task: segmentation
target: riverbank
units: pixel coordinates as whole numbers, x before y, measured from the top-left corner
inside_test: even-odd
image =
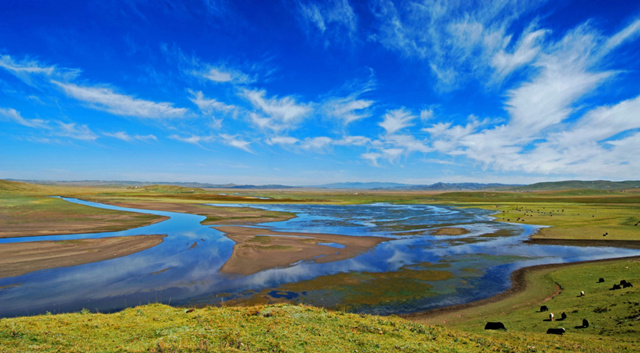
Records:
[[[619,328],[629,332],[640,332],[640,293],[632,288],[618,291],[611,291],[612,285],[623,279],[637,284],[640,280],[640,256],[597,260],[562,264],[550,264],[527,267],[514,271],[511,276],[512,285],[510,289],[495,296],[474,302],[431,310],[426,312],[402,315],[405,319],[430,325],[440,325],[468,330],[472,332],[480,332],[487,321],[503,321],[509,330],[534,331],[536,326],[540,326],[548,313],[538,315],[540,305],[547,305],[558,317],[561,312],[567,312],[573,320],[569,323],[556,322],[570,327],[579,326],[582,318],[586,318],[596,328],[601,331],[605,328]],[[620,327],[621,322],[629,322],[629,327]],[[593,330],[583,330],[578,333],[593,333]],[[603,278],[604,282],[600,283],[598,278]],[[580,292],[585,292],[586,296],[581,296]],[[622,310],[615,315],[618,309]]]
[[[163,242],[165,235],[138,235],[140,236],[114,237],[91,239],[10,243],[0,245],[0,278],[13,277],[35,271],[60,267],[66,267],[102,261],[127,256],[153,247]]]

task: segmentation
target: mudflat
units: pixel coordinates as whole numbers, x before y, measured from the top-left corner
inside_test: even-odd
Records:
[[[39,270],[72,266],[101,261],[126,256],[159,245],[166,235],[138,235],[140,236],[113,237],[94,239],[65,240],[61,241],[44,241],[0,244],[0,278],[12,277]]]
[[[238,226],[220,226],[215,228],[223,232],[236,243],[230,258],[221,269],[222,273],[248,275],[272,268],[289,266],[299,261],[332,262],[347,259],[362,253],[389,239],[380,237],[368,237],[313,233],[278,232],[260,228],[250,228]],[[335,246],[323,245],[324,242]],[[340,244],[337,248],[335,244]]]

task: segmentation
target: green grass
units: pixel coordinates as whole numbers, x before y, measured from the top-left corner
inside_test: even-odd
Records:
[[[634,346],[607,337],[590,343],[578,337],[550,337],[546,335],[511,332],[493,332],[477,334],[435,326],[427,326],[395,317],[384,317],[350,314],[303,306],[277,305],[242,308],[234,307],[196,309],[192,311],[156,304],[129,309],[113,314],[91,314],[86,311],[80,313],[17,318],[0,320],[0,351],[7,352],[383,352],[608,352],[634,351]]]
[[[550,327],[564,327],[567,331],[564,337],[575,337],[588,342],[597,342],[612,338],[622,346],[640,344],[640,292],[637,287],[640,283],[640,259],[622,259],[602,262],[574,264],[561,267],[544,268],[528,273],[526,290],[505,300],[457,312],[416,319],[420,322],[430,324],[443,324],[450,328],[476,334],[484,334],[483,325],[488,321],[499,321],[504,323],[508,332],[534,334],[544,333]],[[547,321],[549,312],[539,312],[540,305],[546,305],[558,319],[563,311],[567,314],[567,319],[562,321]],[[612,291],[611,287],[623,279],[633,283],[636,287]],[[591,325],[587,328],[574,328],[581,325],[583,319],[587,319]],[[597,283],[600,277],[605,279],[605,283]],[[585,291],[585,296],[580,296],[581,291]]]

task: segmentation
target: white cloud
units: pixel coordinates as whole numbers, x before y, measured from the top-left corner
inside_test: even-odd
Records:
[[[250,119],[261,128],[268,128],[272,130],[277,131],[292,129],[306,117],[310,114],[312,110],[310,104],[300,104],[296,102],[294,98],[289,96],[281,98],[276,97],[270,98],[265,98],[266,92],[263,90],[250,90],[246,89],[242,91],[242,95],[250,101],[254,107],[263,112],[267,116],[260,116],[256,114],[251,114]]]
[[[357,120],[369,117],[372,114],[367,110],[372,104],[376,103],[372,100],[359,99],[354,96],[343,98],[333,98],[324,103],[323,108],[329,116],[342,120],[345,126]]]
[[[270,138],[265,142],[270,145],[276,145],[274,144],[285,145],[293,145],[300,141],[299,140],[299,139],[293,137],[285,136],[278,136]]]
[[[28,60],[16,61],[9,55],[0,55],[0,68],[4,69],[28,85],[35,87],[39,87],[48,83],[48,79],[55,78],[62,80],[70,80],[78,76],[80,71],[75,69],[59,68],[53,65],[44,65],[35,60]]]
[[[630,40],[636,39],[640,34],[640,19],[637,19],[621,31],[617,33],[613,36],[609,38],[603,46],[601,50],[605,54],[610,52],[624,43]]]
[[[411,115],[411,113],[407,111],[403,108],[389,111],[385,114],[384,119],[379,125],[385,129],[387,134],[392,134],[405,128],[409,126],[412,126],[411,121],[415,119],[415,116]]]
[[[541,50],[540,43],[544,36],[550,31],[544,30],[538,30],[531,33],[523,34],[523,36],[514,47],[512,54],[503,49],[496,53],[491,60],[491,64],[496,70],[495,74],[497,75],[500,80],[507,76],[517,69],[533,61],[540,52]]]
[[[112,89],[99,87],[84,87],[69,83],[65,83],[56,81],[51,81],[61,88],[67,95],[76,99],[90,104],[91,107],[99,110],[103,110],[115,115],[130,116],[142,118],[150,118],[154,119],[167,118],[175,118],[184,117],[188,111],[186,108],[176,108],[170,103],[163,102],[159,103],[140,99],[114,92]]]
[[[8,71],[13,73],[17,75],[23,74],[42,74],[47,76],[51,76],[55,70],[55,66],[50,66],[44,67],[39,65],[42,65],[36,61],[24,61],[19,63],[14,61],[9,55],[0,55],[0,66]]]
[[[372,139],[362,136],[346,136],[339,140],[336,140],[333,142],[337,145],[354,146],[364,146],[369,144],[372,143]]]
[[[174,134],[169,136],[170,139],[173,139],[178,141],[197,145],[201,146],[201,143],[211,142],[215,140],[216,139],[212,136],[202,136],[192,135],[188,137],[184,137],[180,136]]]
[[[433,109],[423,109],[420,113],[420,119],[424,122],[425,122],[433,118],[434,114]]]
[[[75,123],[69,123],[57,122],[58,128],[53,131],[53,134],[58,136],[71,138],[86,141],[93,141],[99,137],[89,129],[87,125],[78,125]]]
[[[420,152],[425,153],[429,152],[434,149],[427,147],[425,143],[417,139],[411,135],[391,135],[387,137],[386,142],[392,144],[393,146],[402,148],[404,152],[408,153],[415,152]]]
[[[251,153],[253,153],[249,147],[251,143],[238,138],[237,136],[225,134],[220,134],[220,137],[222,137],[224,143],[228,145],[245,151]]]
[[[322,150],[323,150],[332,145],[334,141],[330,138],[325,136],[320,136],[322,137],[317,137],[309,138],[305,139],[301,144],[301,147],[305,149]]]
[[[50,129],[49,122],[44,120],[38,119],[26,119],[22,117],[20,113],[14,109],[8,108],[10,109],[0,108],[0,120],[6,120],[11,121],[24,126],[32,128],[46,129]],[[2,119],[3,116],[6,119]]]
[[[379,167],[378,160],[384,156],[380,153],[374,152],[369,152],[367,153],[361,154],[361,158],[362,158],[369,161],[373,166]]]
[[[299,18],[304,27],[308,33],[318,33],[324,40],[324,45],[327,46],[333,41],[340,41],[345,39],[354,40],[357,29],[357,17],[348,0],[313,1],[305,0],[297,0],[296,2]]]
[[[204,71],[195,72],[196,76],[200,76],[214,82],[219,83],[225,83],[242,84],[249,83],[253,81],[249,76],[241,71],[234,69],[227,68],[223,66],[217,66],[207,65],[207,67]]]
[[[157,141],[157,137],[153,135],[149,134],[150,135],[130,135],[126,132],[122,131],[118,131],[118,132],[111,133],[103,132],[104,137],[105,136],[110,137],[122,140],[127,142],[140,141],[147,142],[153,140],[153,141]]]
[[[236,109],[236,106],[226,104],[217,100],[213,98],[206,98],[201,91],[193,91],[189,90],[189,93],[193,96],[189,99],[195,104],[196,104],[201,111],[206,114],[211,114],[215,112],[220,112],[227,113],[232,111]]]
[[[372,11],[376,19],[375,32],[370,39],[378,42],[388,49],[397,52],[406,57],[422,60],[437,80],[439,89],[446,91],[458,88],[471,78],[478,79],[492,76],[491,59],[498,53],[503,52],[496,59],[495,65],[502,71],[497,77],[501,77],[519,67],[535,53],[534,36],[526,39],[526,31],[513,54],[507,55],[504,50],[514,35],[506,31],[511,28],[513,23],[527,13],[544,3],[539,1],[496,1],[492,2],[460,1],[403,1],[396,4],[389,0],[379,0],[373,2]],[[484,80],[488,85],[492,80]]]
[[[432,147],[441,152],[451,155],[464,155],[488,168],[503,171],[601,178],[608,178],[612,175],[632,177],[640,172],[640,165],[633,160],[633,151],[639,150],[637,132],[640,127],[640,97],[625,100],[612,105],[591,108],[580,100],[608,79],[615,76],[616,72],[599,69],[608,49],[599,48],[599,43],[606,43],[612,48],[632,38],[638,30],[635,23],[608,39],[603,37],[587,25],[581,25],[567,33],[555,43],[547,43],[536,55],[532,63],[539,71],[532,79],[508,91],[505,107],[509,117],[505,124],[481,129],[486,124],[472,117],[466,126],[447,123],[437,123],[423,130],[431,135]],[[579,109],[586,110],[579,116],[575,116]]]

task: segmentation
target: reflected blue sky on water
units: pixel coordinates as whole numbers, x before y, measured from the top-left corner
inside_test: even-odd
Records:
[[[426,263],[446,263],[455,277],[449,280],[430,282],[436,295],[424,297],[408,303],[360,308],[365,312],[386,314],[415,311],[480,299],[501,292],[509,287],[509,276],[512,271],[523,266],[638,255],[640,251],[629,249],[539,245],[523,243],[538,227],[530,225],[493,222],[490,211],[477,209],[460,209],[442,206],[377,204],[367,205],[224,205],[228,207],[248,206],[270,210],[296,213],[298,217],[288,221],[263,224],[273,230],[316,233],[331,233],[355,236],[381,236],[393,238],[354,258],[328,263],[302,261],[286,268],[271,269],[247,276],[222,274],[218,272],[231,255],[234,242],[215,229],[200,224],[204,216],[158,211],[130,209],[71,199],[65,200],[95,207],[168,216],[168,220],[148,226],[117,232],[20,238],[0,239],[1,243],[43,240],[62,240],[152,234],[167,234],[165,240],[158,246],[124,257],[78,266],[45,270],[0,280],[0,316],[8,316],[75,311],[85,308],[95,311],[108,312],[136,305],[156,302],[180,305],[220,303],[221,298],[278,287],[284,284],[312,279],[318,276],[349,272],[385,272]],[[315,294],[311,292],[301,296],[308,304],[331,305],[341,301],[338,293]],[[435,236],[430,234],[435,228],[453,225],[467,229],[469,233],[462,236]],[[508,230],[515,235],[506,237],[482,237],[500,230]],[[468,268],[477,269],[481,275],[468,276]],[[338,250],[340,244],[326,244]]]

